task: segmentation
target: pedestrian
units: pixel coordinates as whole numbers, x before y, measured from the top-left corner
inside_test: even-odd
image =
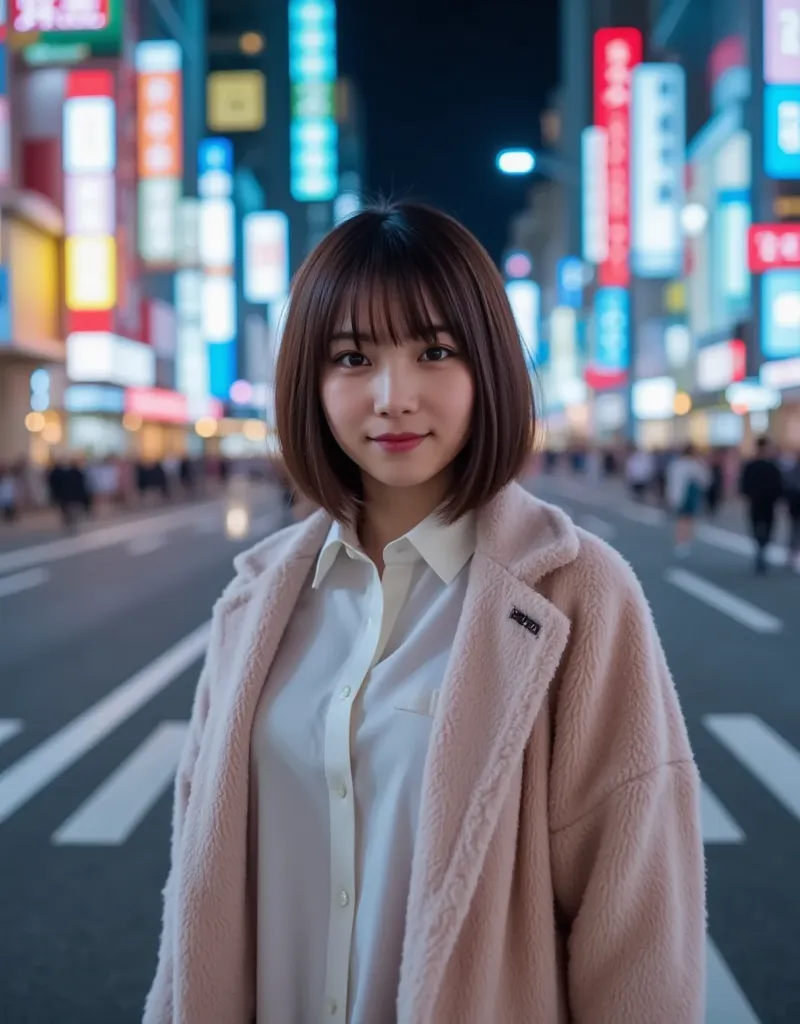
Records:
[[[749,505],[749,522],[751,533],[756,545],[755,572],[759,575],[766,574],[768,565],[767,553],[774,529],[776,507],[783,496],[784,488],[783,475],[776,459],[772,444],[767,437],[760,437],[756,444],[756,457],[745,464],[740,481],[740,493]]]
[[[0,518],[7,523],[11,523],[17,518],[20,501],[20,490],[18,477],[11,466],[0,465]]]
[[[789,566],[800,575],[800,452],[793,456],[793,461],[787,467],[784,474],[784,493],[786,500],[789,519],[789,536],[788,559]]]
[[[144,1024],[238,1024],[318,1021],[414,1024],[552,1024],[556,1021],[672,1024],[703,1019],[705,914],[698,776],[671,678],[641,586],[620,556],[514,482],[528,462],[534,425],[530,379],[502,279],[478,242],[458,223],[434,209],[405,202],[362,211],[338,225],[315,249],[294,278],[276,371],[276,415],[282,454],[293,480],[321,509],[237,558],[238,575],[218,603],[176,782],[171,871],[166,886],[159,962],[145,1010]]]
[[[701,508],[703,499],[709,484],[709,473],[707,465],[697,454],[693,445],[689,444],[684,449],[682,454],[672,460],[666,469],[666,499],[675,517],[675,557],[686,557],[690,552],[694,536],[695,520]]]
[[[655,462],[652,453],[634,447],[629,454],[626,464],[626,480],[634,498],[639,502],[643,501],[648,489],[653,482],[655,474]]]
[[[724,495],[724,462],[722,453],[715,453],[712,457],[710,462],[708,484],[705,494],[705,502],[708,515],[712,518],[716,516]]]

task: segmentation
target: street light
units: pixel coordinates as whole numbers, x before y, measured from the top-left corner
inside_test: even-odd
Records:
[[[533,172],[536,166],[536,155],[529,149],[507,149],[498,153],[496,160],[497,169],[502,173],[510,175],[525,175]]]

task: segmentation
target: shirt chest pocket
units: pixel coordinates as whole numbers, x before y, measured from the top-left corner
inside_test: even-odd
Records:
[[[411,697],[405,697],[394,702],[394,710],[404,714],[413,714],[432,719],[435,715],[441,691],[437,689],[431,692],[424,693]]]

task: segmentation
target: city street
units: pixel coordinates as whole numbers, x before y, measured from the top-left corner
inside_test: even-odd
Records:
[[[162,886],[167,871],[171,781],[186,726],[212,604],[231,575],[231,557],[277,526],[283,515],[274,498],[258,492],[246,537],[240,510],[224,499],[139,516],[81,531],[75,536],[0,532],[0,921],[0,1019],[7,1024],[137,1024],[155,964]],[[749,543],[728,519],[703,527],[691,556],[677,563],[666,516],[655,508],[632,505],[619,491],[576,477],[541,477],[533,486],[539,495],[568,509],[577,523],[615,545],[637,570],[654,611],[681,698],[704,783],[703,804],[709,887],[709,967],[708,1024],[795,1024],[800,1018],[800,688],[800,578],[787,572],[780,547],[773,552],[774,571],[764,579],[752,576]]]

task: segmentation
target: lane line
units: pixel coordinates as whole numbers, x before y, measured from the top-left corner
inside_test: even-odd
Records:
[[[200,516],[208,512],[208,507],[193,506],[189,509],[181,509],[171,512],[113,526],[96,528],[87,533],[54,540],[0,554],[0,574],[26,569],[38,565],[61,560],[77,555],[106,548],[142,535],[159,532],[193,523]]]
[[[169,787],[174,777],[188,728],[188,722],[164,722],[153,731],[145,742],[124,761],[80,808],[54,833],[52,840],[55,845],[118,846],[126,841]]]
[[[712,607],[755,632],[774,635],[782,630],[783,624],[781,620],[747,601],[734,595],[687,570],[673,568],[666,571],[664,579],[679,589]]]
[[[203,655],[210,631],[209,621],[181,640],[152,662],[8,768],[0,776],[0,825],[7,819],[165,688]]]
[[[796,819],[800,821],[800,754],[781,736],[756,716],[748,714],[722,714],[704,716],[703,721],[706,727],[765,787]]]
[[[726,529],[702,522],[697,526],[696,537],[705,543],[747,558],[755,558],[755,544],[750,538]],[[786,549],[773,544],[767,550],[767,559],[770,564],[777,566],[787,565],[788,553]]]
[[[162,534],[152,534],[135,538],[128,542],[126,546],[126,552],[131,556],[135,557],[150,554],[163,548],[166,543],[166,537]]]
[[[581,525],[587,530],[593,533],[602,539],[609,540],[616,535],[616,528],[610,523],[605,520],[595,516],[589,515],[581,517]]]
[[[44,584],[50,580],[50,573],[44,568],[35,568],[9,576],[0,577],[0,598],[17,594],[34,588]]]
[[[21,732],[23,727],[22,721],[17,719],[0,719],[0,745],[8,741]]]
[[[706,936],[706,956],[707,982],[705,1024],[760,1024],[759,1019],[739,986],[712,939]]]
[[[667,521],[666,513],[662,510],[651,506],[643,505],[637,505],[630,503],[624,503],[619,506],[619,512],[627,518],[647,526],[663,526]]]
[[[701,789],[701,816],[703,840],[704,844],[738,844],[745,841],[745,835],[732,817],[710,789],[702,782]]]

